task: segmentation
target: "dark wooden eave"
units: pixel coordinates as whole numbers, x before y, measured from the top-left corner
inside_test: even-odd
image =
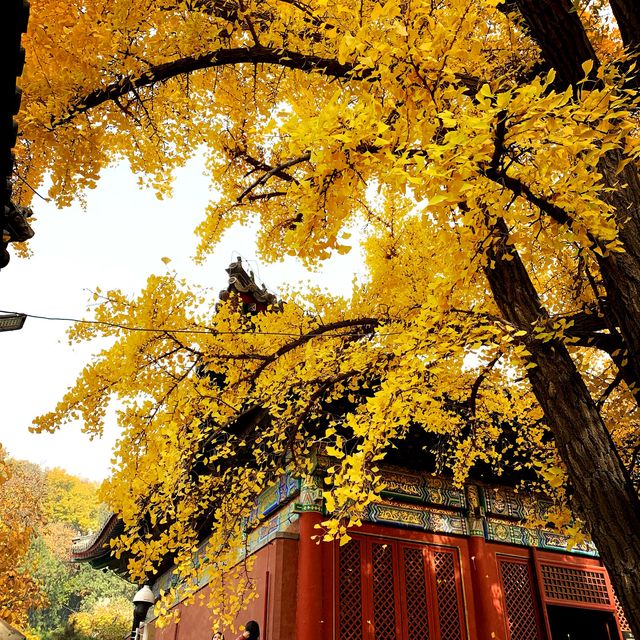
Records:
[[[29,15],[29,4],[27,0],[1,0],[0,5],[0,88],[0,234],[0,268],[6,266],[9,258],[7,248],[8,242],[23,242],[33,236],[33,231],[26,219],[31,214],[30,210],[15,204],[12,200],[12,178],[14,167],[13,148],[16,142],[18,130],[14,117],[19,110],[21,99],[21,91],[17,84],[17,78],[22,74],[25,58],[25,52],[21,45],[21,38],[27,27]]]
[[[111,514],[97,531],[92,534],[75,539],[71,551],[71,559],[75,562],[87,562],[96,569],[109,568],[121,574],[126,574],[126,560],[123,556],[119,559],[112,556],[110,542],[123,532],[123,523],[115,514]]]

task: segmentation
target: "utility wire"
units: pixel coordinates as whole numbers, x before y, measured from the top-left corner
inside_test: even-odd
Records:
[[[219,335],[246,335],[291,337],[298,338],[305,336],[313,338],[336,338],[348,336],[367,336],[371,334],[364,332],[356,333],[324,333],[310,334],[287,332],[247,330],[243,331],[229,331],[213,329],[165,328],[141,327],[106,321],[81,319],[65,317],[46,316],[5,310],[0,310],[4,314],[19,314],[31,318],[40,320],[104,326],[129,331],[175,334],[202,334],[214,336]],[[397,335],[401,332],[394,332],[377,335]]]

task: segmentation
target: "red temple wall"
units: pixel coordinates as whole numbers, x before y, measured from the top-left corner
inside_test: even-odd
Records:
[[[261,631],[261,640],[295,640],[295,611],[298,550],[298,540],[290,538],[276,538],[254,554],[254,563],[249,575],[255,581],[257,598],[253,599],[235,620],[235,632],[224,629],[225,639],[229,640],[237,637],[239,626],[252,619],[259,623]],[[163,628],[156,628],[153,623],[149,623],[149,640],[209,640],[216,625],[206,605],[209,587],[205,586],[195,594],[195,602],[191,604],[179,603],[176,607],[179,612],[179,620]]]
[[[383,525],[366,524],[352,533],[363,553],[361,563],[363,593],[355,608],[362,607],[362,629],[356,621],[356,637],[374,638],[372,587],[372,549],[391,548],[393,555],[393,571],[405,571],[403,552],[425,548],[425,557],[431,563],[437,556],[455,559],[455,588],[460,618],[459,631],[453,630],[460,640],[546,640],[549,636],[548,606],[562,606],[614,612],[615,598],[600,559],[486,541],[481,537],[448,536]],[[310,537],[318,534],[313,526],[323,518],[318,513],[302,513],[300,517],[300,540],[289,538],[275,539],[257,552],[251,574],[256,583],[258,596],[236,620],[236,628],[251,618],[259,622],[262,631],[261,640],[335,640],[352,636],[341,630],[340,555],[345,550],[336,543],[317,544]],[[548,579],[546,585],[541,575],[551,567],[569,574],[573,571],[589,572],[601,582],[600,591],[608,597],[607,604],[563,598],[561,589],[554,595]],[[150,637],[154,640],[209,640],[214,625],[206,606],[197,603],[189,606],[178,605],[181,615],[179,623],[155,630]],[[397,639],[410,638],[415,611],[404,583],[405,577],[394,574],[391,599],[396,611]],[[440,639],[443,620],[438,609],[440,596],[437,576],[432,576],[428,594],[429,623],[435,631],[432,637]],[[226,640],[233,640],[237,634],[224,629]],[[207,587],[200,590],[206,599]]]

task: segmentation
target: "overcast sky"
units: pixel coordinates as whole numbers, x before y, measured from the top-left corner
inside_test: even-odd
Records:
[[[53,317],[87,318],[90,290],[116,288],[134,293],[142,287],[150,274],[167,271],[162,258],[171,257],[170,268],[198,283],[211,285],[213,298],[227,283],[224,269],[238,254],[249,260],[256,259],[252,230],[237,228],[227,234],[213,256],[200,268],[191,261],[197,242],[193,232],[202,215],[211,193],[209,182],[203,175],[199,161],[194,161],[178,173],[173,199],[159,201],[151,191],[140,189],[126,166],[120,165],[105,172],[95,190],[89,192],[86,212],[77,205],[61,210],[37,197],[34,202],[36,236],[28,243],[34,255],[25,261],[13,255],[9,266],[0,272],[0,309]],[[63,426],[56,434],[31,434],[28,427],[34,417],[54,407],[84,365],[98,349],[96,345],[69,346],[65,333],[69,323],[28,318],[22,331],[0,332],[0,441],[14,458],[27,459],[49,468],[58,466],[87,479],[102,480],[108,475],[112,448],[119,431],[112,420],[104,438],[91,441],[80,430],[80,424]],[[352,255],[332,260],[313,280],[330,288],[337,293],[347,293],[355,269],[359,268],[357,256]],[[279,265],[253,264],[270,290],[275,291],[285,282],[292,282],[309,277],[292,259]]]

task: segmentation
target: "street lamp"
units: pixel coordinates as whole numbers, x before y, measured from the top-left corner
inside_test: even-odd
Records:
[[[18,330],[22,328],[25,322],[26,318],[26,314],[16,313],[10,313],[8,314],[0,314],[0,332]]]
[[[148,585],[144,585],[133,597],[134,610],[132,631],[131,634],[131,640],[139,640],[140,625],[145,621],[149,608],[154,604],[155,600],[154,594]]]

